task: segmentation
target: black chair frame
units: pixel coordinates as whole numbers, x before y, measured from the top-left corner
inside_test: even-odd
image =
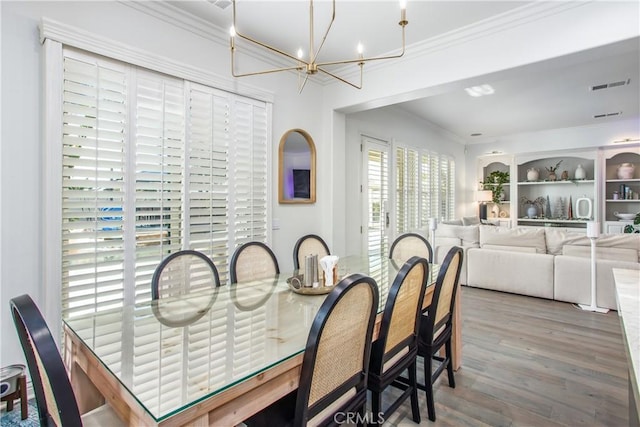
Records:
[[[407,237],[415,237],[419,239],[424,243],[428,250],[429,255],[428,262],[432,264],[434,255],[432,246],[425,237],[417,233],[408,232],[410,233],[405,233],[398,236],[393,242],[390,249],[389,253],[389,257],[391,260],[394,249],[399,242],[403,239]]]
[[[309,234],[304,236],[297,240],[294,246],[293,253],[294,269],[299,270],[300,268],[299,261],[298,257],[300,248],[303,242],[308,239],[311,238],[319,241],[329,255],[331,253],[328,246],[324,240],[320,236],[313,234]]]
[[[317,349],[316,345],[331,314],[337,302],[346,294],[345,290],[363,282],[369,284],[372,290],[374,299],[369,316],[370,321],[366,333],[366,342],[371,342],[379,298],[378,288],[374,279],[360,274],[352,274],[339,282],[325,300],[315,318],[310,331],[303,358],[301,376],[297,396],[294,422],[294,426],[306,425],[306,420],[311,419],[352,388],[356,387],[356,395],[340,408],[338,412],[351,413],[358,412],[364,421],[366,406],[368,372],[371,350],[370,346],[366,346],[362,370],[336,389],[322,398],[310,407],[308,405],[313,368],[317,354]],[[327,425],[340,425],[333,418]]]
[[[201,258],[211,269],[213,271],[216,289],[220,286],[220,282],[218,270],[212,260],[206,255],[201,252],[193,250],[183,250],[172,253],[161,262],[156,268],[152,277],[151,288],[152,300],[157,300],[160,298],[159,289],[159,283],[162,272],[167,265],[177,257],[190,255]]]
[[[452,350],[451,343],[455,302],[464,253],[460,247],[454,246],[447,254],[440,268],[432,299],[432,303],[424,312],[421,320],[420,333],[418,344],[418,356],[422,356],[424,361],[425,385],[418,384],[418,388],[426,392],[428,413],[431,421],[436,421],[433,391],[433,383],[445,369],[447,370],[449,386],[455,389],[455,383],[452,359]],[[435,320],[437,307],[445,277],[452,261],[459,254],[460,258],[455,277],[451,300],[448,314],[436,324]],[[433,359],[441,363],[431,375]],[[445,356],[440,358],[437,354],[444,344],[445,350]],[[434,333],[442,328],[438,336],[433,340]]]
[[[58,411],[58,415],[64,427],[82,427],[82,422],[74,392],[57,346],[47,325],[40,311],[29,295],[25,294],[10,300],[11,312],[26,359],[37,404],[39,421],[41,426],[54,426],[55,422],[50,413],[45,396],[45,389],[41,379],[47,377],[50,384]],[[45,372],[41,372],[35,352],[38,353],[41,365]]]
[[[278,262],[276,257],[272,250],[265,243],[259,242],[254,241],[243,244],[236,249],[232,256],[230,263],[230,283],[237,283],[237,275],[236,270],[238,258],[241,253],[246,249],[251,246],[258,246],[263,248],[270,256],[274,264],[275,268],[276,274],[280,273]]]
[[[389,291],[377,340],[373,343],[369,376],[368,387],[372,394],[372,411],[375,422],[382,411],[382,393],[389,385],[403,390],[402,394],[384,411],[381,418],[385,419],[392,413],[409,397],[411,398],[412,416],[414,422],[419,423],[420,419],[419,406],[417,392],[417,375],[416,371],[417,363],[419,325],[422,314],[422,306],[429,276],[429,265],[426,259],[415,256],[407,261],[400,269]],[[419,305],[416,311],[414,334],[401,342],[385,354],[386,343],[396,300],[401,286],[406,275],[418,265],[422,263],[425,273],[419,297]],[[408,348],[408,352],[404,356],[385,372],[382,372],[384,364],[394,357],[404,348]],[[408,370],[408,381],[400,376],[405,370]]]

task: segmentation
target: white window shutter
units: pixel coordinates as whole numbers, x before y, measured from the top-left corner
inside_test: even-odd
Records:
[[[136,233],[135,256],[135,284],[136,303],[150,299],[150,281],[156,267],[168,254],[183,249],[183,191],[185,155],[185,111],[183,81],[138,69],[136,80],[135,119],[133,142],[135,153],[135,227]]]
[[[121,305],[123,297],[124,240],[123,227],[123,213],[125,161],[124,154],[124,135],[127,110],[126,100],[127,86],[125,70],[121,65],[97,58],[86,58],[80,55],[64,57],[62,176],[62,309],[66,318],[93,311]]]

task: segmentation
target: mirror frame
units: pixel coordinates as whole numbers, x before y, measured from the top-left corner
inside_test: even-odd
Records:
[[[286,131],[280,139],[278,161],[278,184],[279,204],[313,204],[316,200],[316,150],[314,142],[309,133],[302,129],[297,128]],[[294,132],[302,135],[306,141],[309,147],[310,155],[310,197],[307,199],[296,198],[290,199],[285,198],[284,189],[284,150],[286,141],[290,134],[294,133]]]

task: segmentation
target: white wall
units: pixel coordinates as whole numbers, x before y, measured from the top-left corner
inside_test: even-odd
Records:
[[[344,183],[346,196],[345,205],[347,214],[346,219],[346,244],[343,255],[360,254],[362,247],[362,236],[359,232],[362,224],[362,195],[360,191],[363,175],[362,166],[363,160],[360,150],[361,134],[389,142],[393,153],[393,143],[425,149],[452,156],[456,162],[456,190],[458,195],[463,188],[466,167],[465,163],[464,146],[456,140],[453,136],[429,123],[395,107],[386,107],[377,109],[346,115],[346,165],[346,175]]]
[[[423,45],[408,48],[404,58],[390,62],[387,66],[366,64],[365,68],[364,85],[362,91],[354,91],[340,83],[329,84],[324,91],[324,133],[333,137],[332,160],[337,165],[345,160],[346,136],[344,115],[439,93],[460,86],[461,82],[490,74],[637,37],[640,33],[640,4],[636,1],[559,2],[535,2],[502,16],[497,23],[485,22],[434,39]],[[346,235],[347,219],[352,213],[335,209],[330,227],[334,234],[334,247],[339,251],[347,247]],[[335,207],[343,204],[347,197],[343,184],[346,180],[345,169],[337,168],[331,178],[331,193]],[[467,209],[472,209],[473,203],[467,203]]]
[[[220,76],[220,80],[232,87],[236,83],[230,78],[228,45],[208,39],[154,18],[120,2],[19,2],[1,1],[2,119],[1,174],[1,219],[0,334],[0,365],[24,362],[9,311],[9,298],[28,292],[45,312],[43,281],[43,223],[48,208],[42,204],[44,190],[42,171],[43,165],[43,62],[38,26],[43,16],[147,52],[162,58],[169,58]],[[312,83],[307,84],[302,95],[297,93],[295,74],[279,73],[274,75],[243,79],[241,83],[256,86],[259,90],[272,93],[274,98],[272,144],[273,166],[277,166],[277,150],[281,135],[290,128],[303,128],[314,138],[319,157],[328,149],[327,139],[323,138],[321,122],[321,87]],[[330,204],[325,197],[312,206],[281,206],[277,204],[277,186],[272,184],[273,217],[280,220],[281,228],[272,233],[272,246],[285,271],[292,268],[292,246],[303,232],[313,231],[323,235],[321,212]],[[56,335],[59,319],[47,319]],[[272,167],[272,183],[277,183],[277,167]],[[244,61],[245,66],[260,65]]]

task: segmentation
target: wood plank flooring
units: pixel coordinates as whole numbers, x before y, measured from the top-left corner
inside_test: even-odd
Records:
[[[467,287],[462,287],[462,301],[463,365],[455,374],[456,389],[448,388],[446,372],[441,375],[435,387],[436,422],[429,422],[424,392],[419,393],[422,426],[628,426],[628,401],[627,364],[617,311],[601,314],[581,311],[566,303]],[[386,426],[415,426],[411,418],[410,406],[408,401],[387,421]],[[423,369],[419,367],[418,379],[423,381]],[[393,389],[388,396],[397,395]]]

